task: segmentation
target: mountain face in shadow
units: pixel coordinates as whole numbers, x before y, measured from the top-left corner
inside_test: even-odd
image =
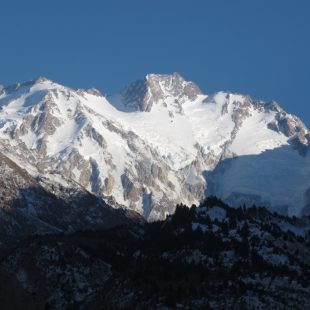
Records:
[[[1,173],[0,184],[0,247],[2,251],[9,249],[15,246],[17,242],[26,238],[31,235],[41,235],[53,233],[67,233],[82,230],[94,230],[110,228],[116,226],[123,225],[132,221],[144,221],[141,217],[133,211],[113,208],[107,204],[101,199],[87,191],[82,187],[76,184],[70,189],[64,187],[60,184],[55,182],[44,188],[37,179],[33,177],[3,154],[0,154],[0,169]]]
[[[215,195],[221,198],[228,203],[235,205],[245,205],[250,206],[254,204],[268,207],[271,210],[284,214],[296,215],[303,214],[310,214],[309,203],[310,181],[310,152],[304,152],[303,156],[294,150],[290,145],[285,145],[262,153],[257,155],[245,155],[223,160],[218,165],[213,171],[206,171],[204,174],[205,178],[208,183],[206,195]],[[280,182],[281,186],[277,186]]]
[[[253,309],[259,305],[259,309],[309,309],[310,217],[292,218],[272,213],[263,207],[232,208],[215,197],[209,197],[199,207],[193,206],[178,205],[175,214],[170,216],[164,221],[149,223],[138,222],[98,231],[83,231],[67,234],[57,234],[29,237],[0,261],[0,302],[6,305],[8,310],[13,304],[15,309],[173,309],[179,308],[192,309]],[[5,286],[1,279],[8,279]],[[3,292],[11,292],[8,296]]]
[[[69,201],[64,200],[53,195],[31,187],[23,189],[18,192],[18,197],[5,207],[0,209],[0,246],[2,253],[16,246],[16,244],[30,236],[60,233],[71,233],[76,231],[91,230],[101,230],[137,222],[144,221],[142,217],[136,213],[129,210],[120,209],[116,209],[108,205],[96,197],[88,193],[82,193],[76,194],[74,198]],[[31,212],[29,212],[29,207],[31,203]]]

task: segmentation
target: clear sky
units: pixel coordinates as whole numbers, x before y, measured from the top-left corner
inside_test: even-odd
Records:
[[[310,0],[97,0],[18,0],[0,0],[0,84],[8,85],[20,81],[29,80],[41,75],[69,86],[82,88],[95,87],[106,93],[112,93],[148,73],[169,73],[177,71],[187,79],[195,81],[205,93],[212,93],[219,90],[226,90],[248,94],[257,99],[276,100],[289,112],[296,114],[310,126]]]

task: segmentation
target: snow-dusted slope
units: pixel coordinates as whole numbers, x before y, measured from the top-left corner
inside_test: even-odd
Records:
[[[310,209],[310,177],[309,132],[303,123],[296,117],[288,114],[275,103],[254,102],[247,96],[221,92],[211,96],[204,95],[194,83],[185,81],[179,74],[168,75],[149,74],[142,80],[134,83],[116,95],[108,98],[103,96],[96,90],[73,90],[42,78],[0,90],[0,140],[2,152],[27,170],[34,177],[40,176],[67,186],[74,182],[101,197],[136,210],[150,220],[163,217],[174,210],[175,204],[181,202],[188,204],[197,203],[207,193],[219,195],[222,199],[244,203],[261,202],[273,209],[298,215]]]

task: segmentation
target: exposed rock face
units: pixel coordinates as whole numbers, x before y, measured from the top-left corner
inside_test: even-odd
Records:
[[[115,180],[113,176],[111,175],[105,179],[104,183],[105,189],[105,191],[107,195],[111,195],[115,184]]]
[[[174,73],[171,75],[159,75],[151,74],[147,75],[145,79],[136,82],[124,89],[121,93],[122,100],[125,106],[133,110],[138,110],[148,112],[150,112],[154,104],[160,104],[167,107],[166,99],[170,97],[174,97],[174,106],[181,114],[182,110],[182,106],[187,100],[192,101],[198,98],[196,97],[202,94],[198,86],[192,82],[186,82],[178,73]]]
[[[180,202],[190,205],[204,198],[206,193],[215,194],[228,201],[262,202],[276,210],[298,215],[307,204],[305,193],[310,182],[309,145],[310,133],[303,123],[296,117],[286,113],[277,103],[254,102],[250,97],[237,94],[220,92],[211,96],[203,95],[195,83],[185,81],[178,73],[170,75],[149,74],[142,80],[134,83],[115,96],[107,98],[94,89],[86,91],[70,89],[43,78],[1,89],[0,97],[0,148],[2,153],[18,165],[23,167],[32,178],[47,179],[63,186],[69,192],[72,184],[118,206],[122,205],[141,214],[149,220],[161,218],[174,211],[175,205]],[[48,192],[49,185],[41,184]]]
[[[275,131],[284,133],[288,137],[292,137],[296,136],[302,144],[309,145],[310,140],[309,137],[309,131],[306,127],[304,123],[297,117],[293,115],[286,113],[276,102],[272,101],[264,105],[266,111],[272,111],[276,112],[275,121],[268,123],[269,128],[275,130]]]
[[[0,247],[2,254],[7,250],[15,246],[16,242],[35,234],[42,234],[66,232],[70,232],[80,230],[103,229],[128,223],[134,219],[135,215],[126,214],[121,210],[114,210],[75,182],[67,180],[64,187],[64,180],[63,176],[54,174],[49,176],[35,178],[4,155],[0,153],[0,231],[1,235],[0,242]]]
[[[85,135],[89,138],[93,140],[98,143],[98,145],[102,148],[106,148],[107,143],[100,133],[99,133],[89,124],[88,124],[85,129]]]

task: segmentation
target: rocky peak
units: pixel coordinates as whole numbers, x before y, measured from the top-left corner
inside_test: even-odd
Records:
[[[17,95],[19,95],[25,92],[25,93],[29,91],[32,87],[38,84],[47,83],[54,84],[52,81],[47,79],[48,78],[43,77],[39,76],[41,77],[38,77],[33,80],[31,80],[23,82],[19,83],[21,82],[12,85],[4,86],[0,85],[0,94],[13,95],[17,92]]]
[[[178,105],[178,107],[188,101],[192,101],[196,99],[198,95],[202,94],[198,86],[192,82],[185,81],[184,78],[177,73],[171,74],[148,74],[143,80],[139,80],[131,84],[120,93],[122,102],[127,109],[134,110],[138,110],[147,112],[151,111],[154,104],[160,103],[164,106],[167,106],[172,98],[173,105]]]
[[[269,102],[264,104],[265,110],[270,111],[276,113],[274,121],[268,124],[268,128],[277,132],[282,132],[286,136],[292,140],[294,144],[305,145],[310,145],[310,136],[309,131],[306,126],[298,117],[285,112],[281,106],[275,101]]]
[[[102,97],[103,96],[101,92],[97,89],[93,87],[91,88],[86,90],[86,92],[90,94],[98,97]]]
[[[40,76],[38,77],[34,80],[32,81],[36,84],[47,82],[51,82],[51,83],[53,82],[45,77],[41,76]]]
[[[177,73],[172,73],[174,74],[168,75],[150,74],[146,76],[147,84],[148,84],[148,88],[152,93],[155,99],[159,100],[160,99],[164,99],[168,96],[179,98],[183,98],[189,100],[195,100],[196,98],[201,92],[199,88],[195,83],[191,82],[185,81],[183,77]]]
[[[265,109],[276,112],[283,113],[284,111],[276,101],[272,100],[272,101],[265,103]]]

